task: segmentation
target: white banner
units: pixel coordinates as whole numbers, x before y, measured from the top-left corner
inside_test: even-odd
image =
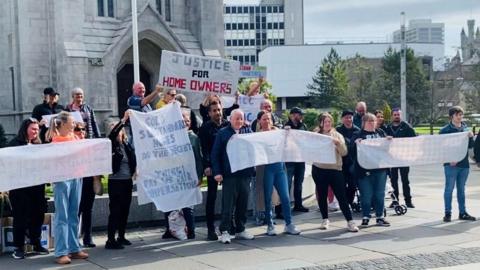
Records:
[[[70,113],[76,122],[83,123],[84,121],[82,117],[82,116],[79,111],[74,111]],[[45,119],[46,123],[45,122],[45,127],[49,128],[50,123],[51,119],[52,118],[57,116],[59,114],[53,114],[49,115],[44,115],[43,114],[42,119]]]
[[[407,138],[395,138],[390,140],[383,138],[363,140],[357,144],[357,158],[360,166],[366,169],[402,167],[432,164],[440,164],[450,162],[456,162],[462,160],[466,155],[468,147],[468,132],[438,135],[430,135]]]
[[[244,95],[240,95],[238,98],[238,104],[245,114],[245,120],[249,122],[249,123],[253,122],[256,118],[259,111],[260,111],[260,107],[261,103],[265,100],[264,96],[259,94],[260,95],[251,96],[251,97]]]
[[[328,164],[332,164],[336,163],[335,148],[331,137],[312,132],[297,130],[286,130],[281,129],[272,131],[234,135],[227,145],[227,152],[232,172],[255,166],[280,162],[302,162],[311,163],[315,162]]]
[[[237,90],[237,85],[239,77],[239,62],[220,58],[210,57],[206,57],[162,50],[161,63],[160,67],[159,82],[163,86],[180,90],[187,90],[195,92],[207,92],[225,95],[233,95]]]
[[[147,113],[132,111],[131,121],[137,164],[137,187],[139,191],[139,203],[143,204],[152,201],[158,210],[165,212],[202,203],[202,198],[200,190],[197,186],[198,180],[195,167],[195,158],[183,120],[179,104],[173,103],[165,106],[158,110]]]
[[[111,142],[107,139],[86,139],[76,141],[68,142],[10,147],[0,149],[0,191],[4,191],[47,183],[56,182],[77,178],[107,174],[111,173],[112,169],[112,163]]]

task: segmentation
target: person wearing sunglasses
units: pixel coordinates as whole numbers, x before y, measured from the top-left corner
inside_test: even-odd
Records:
[[[75,87],[71,92],[72,102],[66,106],[66,111],[72,112],[77,111],[81,114],[84,123],[77,123],[73,131],[78,139],[85,139],[100,138],[101,136],[99,128],[96,121],[96,117],[93,108],[85,103],[84,98],[84,90],[79,87]],[[94,177],[84,177],[82,183],[82,192],[79,211],[79,216],[81,216],[81,232],[83,235],[83,246],[91,248],[96,246],[93,241],[91,236],[92,226],[92,211],[95,198],[94,185]]]
[[[44,214],[47,209],[45,197],[45,184],[11,190],[9,193],[9,198],[12,206],[13,214],[13,240],[15,247],[12,257],[15,259],[25,259],[25,253],[24,249],[25,243],[25,235],[28,235],[30,242],[33,246],[33,251],[38,254],[46,255],[50,252],[41,245],[41,230],[44,218]],[[40,130],[38,121],[34,118],[30,118],[23,121],[16,137],[8,143],[8,147],[22,146],[32,144],[41,144],[39,137]]]
[[[162,96],[162,98],[156,103],[155,108],[158,109],[159,109],[166,105],[175,101],[175,98],[177,94],[175,89],[168,89]]]

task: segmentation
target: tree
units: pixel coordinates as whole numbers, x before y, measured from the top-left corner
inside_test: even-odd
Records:
[[[385,123],[389,123],[391,122],[391,118],[392,110],[389,104],[387,103],[389,102],[384,101],[383,111],[384,119]]]
[[[473,113],[479,113],[480,111],[479,105],[480,103],[480,63],[478,63],[472,67],[472,81],[468,82],[472,87],[473,88],[469,91],[464,93],[465,100],[466,106],[466,110]]]
[[[420,59],[416,58],[413,49],[407,49],[406,54],[406,60],[407,64],[406,68],[407,80],[407,113],[410,117],[407,120],[413,124],[423,121],[427,121],[429,118],[429,105],[425,102],[429,100],[430,87],[428,82]],[[380,84],[383,89],[383,97],[389,104],[393,104],[396,107],[400,107],[400,53],[390,48],[385,54],[383,61],[383,70]]]
[[[327,107],[331,107],[339,109],[343,109],[351,106],[355,102],[349,92],[349,83],[347,75],[345,61],[341,59],[336,51],[332,48],[330,52],[322,61],[321,65],[318,70],[312,78],[312,83],[307,85],[308,90],[307,95],[313,97],[312,103],[318,107],[326,108]]]

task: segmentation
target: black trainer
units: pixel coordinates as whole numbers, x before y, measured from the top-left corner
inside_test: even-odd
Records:
[[[15,259],[24,259],[25,257],[25,252],[21,249],[15,249],[13,253],[12,252],[12,257]]]
[[[443,221],[446,222],[451,222],[452,218],[451,220],[451,214],[450,213],[446,213],[444,217],[443,216]]]
[[[389,227],[391,224],[383,218],[377,218],[376,221],[376,225],[379,226],[385,227]]]
[[[195,239],[195,232],[188,232],[187,235],[187,239]]]
[[[365,218],[363,218],[362,221],[361,226],[368,226],[369,222],[369,219]]]
[[[49,253],[48,249],[47,249],[40,245],[34,245],[33,247],[33,251],[38,254],[43,255],[48,255]]]
[[[300,212],[305,212],[303,213],[308,212],[309,212],[309,209],[303,206],[297,206],[293,208],[293,211]]]
[[[411,201],[407,201],[406,204],[407,207],[410,208],[415,208],[415,206]]]
[[[208,230],[208,234],[207,239],[210,241],[216,241],[218,240],[218,236],[215,231],[216,230]]]
[[[124,237],[119,238],[121,237],[117,238],[117,242],[124,246],[128,246],[133,244],[132,243]]]
[[[105,248],[108,249],[124,249],[124,246],[122,245],[118,242],[114,240],[107,240],[106,245],[105,243]]]
[[[460,220],[475,221],[476,221],[476,218],[472,216],[471,216],[467,213],[462,213],[464,214],[460,214],[459,217]]]
[[[162,236],[162,239],[171,239],[175,237],[171,234],[170,230],[167,229]]]

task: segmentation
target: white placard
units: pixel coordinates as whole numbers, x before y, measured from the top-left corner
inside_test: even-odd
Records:
[[[437,164],[460,161],[466,156],[468,148],[468,131],[459,133],[436,135],[429,135],[406,138],[395,138],[390,140],[385,138],[369,139],[363,140],[357,144],[357,159],[360,166],[366,169],[404,167],[420,165]]]
[[[238,61],[212,57],[206,57],[163,50],[162,51],[159,80],[159,84],[169,88],[174,88],[178,90],[185,90],[194,92],[209,93],[213,93],[221,95],[234,95],[237,90],[237,85],[239,77],[239,67],[240,65]]]
[[[107,139],[87,139],[74,141],[57,143],[9,147],[0,149],[0,191],[6,191],[19,188],[60,181],[91,176],[110,174],[112,170],[112,163],[111,142]]]
[[[130,117],[137,161],[137,187],[139,191],[139,203],[153,202],[158,210],[165,211],[175,210],[201,203],[202,199],[200,190],[197,186],[198,182],[195,166],[195,160],[192,147],[183,120],[179,103],[171,103],[158,110],[147,113],[133,111]]]
[[[69,112],[72,116],[73,117],[75,122],[79,122],[83,123],[84,122],[82,117],[79,111],[72,111],[74,112]],[[50,123],[51,119],[52,118],[57,116],[59,114],[52,114],[50,115],[43,115],[42,118],[46,120],[45,127],[49,128]]]
[[[280,129],[272,131],[233,135],[227,145],[227,152],[232,172],[255,166],[280,162],[297,162],[333,164],[336,163],[335,148],[331,137],[312,132],[291,129],[287,130]]]
[[[238,99],[238,104],[242,110],[245,114],[245,120],[250,123],[254,121],[256,118],[260,110],[260,106],[261,104],[265,99],[263,95],[259,94],[259,95],[252,96],[240,95]]]

